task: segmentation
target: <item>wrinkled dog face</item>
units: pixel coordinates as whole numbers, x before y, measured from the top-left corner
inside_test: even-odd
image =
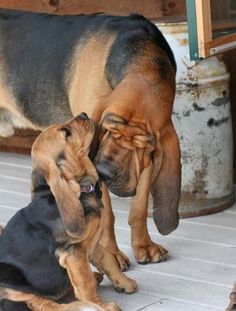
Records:
[[[135,195],[139,177],[144,168],[145,168],[150,164],[152,152],[155,148],[155,141],[153,135],[147,132],[144,125],[131,123],[114,114],[108,113],[104,117],[102,123],[102,127],[104,131],[104,135],[100,144],[99,150],[95,159],[95,164],[98,172],[110,191],[119,196],[131,196]]]

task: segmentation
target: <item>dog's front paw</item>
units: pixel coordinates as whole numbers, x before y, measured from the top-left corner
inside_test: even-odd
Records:
[[[119,249],[115,241],[112,240],[108,243],[106,243],[100,242],[101,247],[105,249],[106,251],[112,255],[119,267],[122,272],[123,272],[129,269],[130,265],[131,265],[130,262],[129,258]]]
[[[100,304],[100,305],[104,311],[121,311],[120,307],[116,304],[112,302],[104,302]]]
[[[136,292],[138,288],[136,281],[125,276],[122,280],[123,281],[117,280],[113,281],[113,285],[116,291],[120,292],[124,292],[128,294],[130,294]]]
[[[130,265],[130,261],[129,259],[123,252],[118,249],[119,250],[115,253],[112,253],[112,254],[115,258],[119,266],[121,271],[123,272],[129,269]]]
[[[163,261],[165,261],[167,258],[168,251],[163,247],[151,241],[147,244],[149,245],[142,246],[144,245],[133,245],[133,250],[136,260],[139,264],[156,263]]]

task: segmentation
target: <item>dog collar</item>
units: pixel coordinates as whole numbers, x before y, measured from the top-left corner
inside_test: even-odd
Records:
[[[91,193],[95,191],[95,186],[91,184],[92,185],[84,186],[80,186],[80,188],[81,192],[86,193]]]

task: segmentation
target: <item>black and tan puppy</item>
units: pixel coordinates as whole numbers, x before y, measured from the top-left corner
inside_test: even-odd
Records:
[[[134,196],[129,221],[131,226],[132,246],[137,261],[141,263],[156,262],[166,259],[166,250],[151,240],[147,228],[147,215],[148,197],[151,189],[154,205],[154,220],[160,233],[169,234],[178,226],[178,208],[181,180],[180,152],[178,139],[171,119],[175,90],[175,80],[176,66],[173,54],[167,42],[157,27],[141,16],[135,15],[124,17],[100,15],[58,16],[2,10],[0,17],[0,135],[9,135],[13,133],[13,127],[29,127],[37,129],[43,129],[52,123],[61,122],[84,111],[100,125],[100,139],[95,163],[98,171],[108,188],[118,196]],[[129,265],[129,261],[119,250],[116,244],[114,233],[114,216],[111,210],[108,194],[104,187],[105,209],[107,210],[105,220],[106,224],[101,244],[112,253],[123,270]]]
[[[102,230],[102,222],[103,208],[96,170],[88,156],[90,144],[94,133],[94,123],[83,113],[66,123],[53,125],[40,134],[32,148],[33,169],[32,176],[32,200],[30,204],[18,212],[7,224],[0,237],[0,299],[5,299],[17,302],[21,301],[25,302],[30,310],[40,311],[53,310],[82,310],[86,307],[91,307],[91,310],[104,310],[111,311],[119,310],[118,306],[112,303],[106,303],[96,294],[96,287],[97,283],[89,265],[89,260],[94,263],[101,272],[106,273],[117,289],[132,292],[136,290],[136,283],[121,272],[113,256],[98,244]],[[75,297],[81,301],[59,305],[55,301],[62,298],[73,288]],[[19,305],[7,307],[10,302],[3,301],[3,310],[21,310]]]

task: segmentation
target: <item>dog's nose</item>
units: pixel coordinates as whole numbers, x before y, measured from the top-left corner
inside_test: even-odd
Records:
[[[109,164],[101,163],[96,163],[95,165],[99,175],[100,176],[102,180],[107,181],[111,179],[115,176],[115,174],[112,169],[112,168]]]
[[[86,113],[84,112],[80,114],[79,115],[78,117],[82,120],[88,120],[89,119]]]

